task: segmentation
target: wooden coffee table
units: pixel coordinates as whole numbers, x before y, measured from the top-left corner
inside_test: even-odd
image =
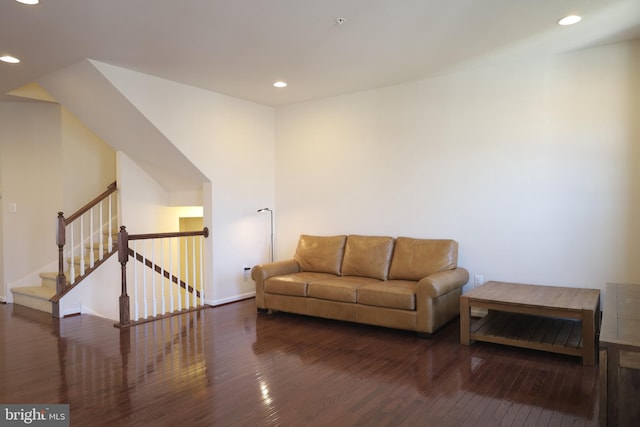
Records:
[[[470,345],[472,340],[489,342],[583,357],[584,365],[594,365],[596,361],[597,340],[600,324],[600,291],[596,289],[573,288],[510,283],[490,281],[460,297],[460,337],[462,345]],[[472,307],[488,309],[488,315],[472,322],[470,312]]]

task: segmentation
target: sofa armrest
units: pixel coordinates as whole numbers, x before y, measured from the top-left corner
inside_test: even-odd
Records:
[[[254,267],[251,272],[251,276],[255,283],[256,287],[256,303],[258,308],[266,308],[264,300],[264,282],[271,277],[295,273],[300,271],[300,266],[295,260],[291,259],[291,260],[280,261],[276,262],[258,265]]]
[[[417,292],[419,297],[423,296],[429,298],[434,299],[451,291],[457,288],[461,288],[469,281],[469,274],[466,269],[458,267],[454,269],[437,272],[426,277],[419,281],[417,286],[418,288]]]
[[[459,315],[459,295],[461,295],[462,287],[469,281],[469,273],[463,268],[454,268],[456,269],[441,271],[430,275],[419,281],[417,286],[416,317],[416,329],[417,333],[431,334],[446,323]]]

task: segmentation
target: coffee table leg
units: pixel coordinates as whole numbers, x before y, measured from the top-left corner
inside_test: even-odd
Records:
[[[466,345],[470,345],[470,312],[469,299],[464,296],[460,296],[460,338],[461,344]]]
[[[591,366],[595,364],[595,315],[593,311],[587,310],[583,310],[582,328],[583,338],[583,365],[589,365]]]

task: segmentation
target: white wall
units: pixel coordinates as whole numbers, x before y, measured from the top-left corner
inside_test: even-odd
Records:
[[[62,316],[80,313],[86,313],[110,319],[116,322],[119,320],[119,297],[121,293],[121,266],[118,261],[117,252],[101,265],[79,285],[69,292],[65,296],[60,302],[60,312]]]
[[[0,170],[3,191],[2,204],[3,247],[4,261],[3,294],[11,303],[11,296],[8,290],[11,284],[55,260],[57,255],[57,248],[55,244],[55,219],[62,204],[62,163],[60,106],[52,103],[6,102],[0,104],[0,148],[2,152]],[[15,213],[8,212],[10,203],[15,203],[17,208]]]
[[[602,288],[606,281],[640,281],[640,133],[639,108],[640,42],[611,45],[552,57],[471,70],[407,84],[278,108],[276,112],[276,195],[279,259],[290,258],[300,233],[334,234],[345,233],[458,239],[460,246],[460,265],[486,279]]]
[[[274,148],[273,109],[227,96],[93,61],[93,63],[130,102],[211,181],[203,184],[204,221],[211,231],[211,237],[205,240],[210,252],[212,271],[205,271],[205,275],[212,278],[207,290],[208,302],[214,304],[227,302],[254,293],[254,285],[242,271],[244,265],[253,265],[268,260],[269,233],[265,226],[265,217],[256,213],[257,208],[274,205]]]
[[[117,178],[119,185],[118,204],[120,211],[120,222],[127,227],[127,232],[135,234],[169,232],[178,231],[178,221],[168,204],[169,198],[169,193],[123,152],[119,151],[117,155]]]
[[[115,151],[99,138],[72,114],[66,109],[62,108],[61,120],[64,180],[63,186],[64,192],[63,212],[67,215],[71,214],[107,189],[108,185],[115,181],[116,176],[115,159]]]

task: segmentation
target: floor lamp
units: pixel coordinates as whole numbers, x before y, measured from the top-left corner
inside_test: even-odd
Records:
[[[273,214],[273,210],[269,208],[263,208],[257,210],[258,213],[265,212],[269,212],[270,218],[270,262],[274,262],[274,229]]]

